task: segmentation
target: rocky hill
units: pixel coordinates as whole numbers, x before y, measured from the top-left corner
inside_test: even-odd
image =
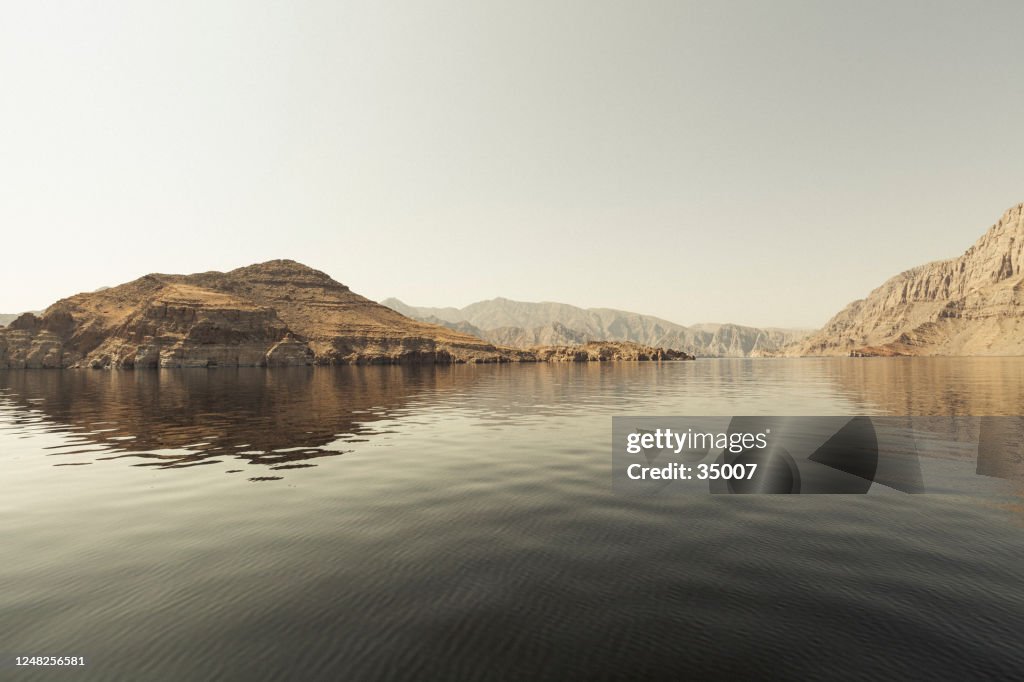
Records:
[[[500,298],[474,303],[464,308],[431,308],[410,306],[395,298],[388,298],[382,303],[407,316],[446,325],[451,328],[468,332],[498,345],[525,348],[541,345],[576,345],[598,340],[623,341],[676,349],[702,357],[741,357],[773,353],[805,336],[809,331],[749,327],[730,324],[698,325],[687,327],[653,316],[605,308],[586,309],[562,303],[529,303]]]
[[[0,328],[8,325],[20,316],[20,314],[0,314]]]
[[[891,278],[863,299],[853,302],[831,319],[821,331],[786,349],[786,355],[1024,355],[1024,204],[1019,204],[1006,211],[995,225],[961,256],[916,267]]]
[[[0,367],[23,368],[91,367],[104,368],[251,366],[425,362],[429,363],[530,361],[569,359],[563,351],[555,350],[501,348],[466,333],[411,319],[353,292],[324,273],[293,261],[277,260],[232,270],[185,275],[150,274],[123,285],[61,299],[39,314],[23,313],[0,332]],[[684,357],[662,349],[637,347],[596,351],[597,358],[672,359]]]

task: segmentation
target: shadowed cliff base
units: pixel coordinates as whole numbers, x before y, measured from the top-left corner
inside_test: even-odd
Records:
[[[465,333],[411,319],[359,295],[321,272],[290,260],[277,260],[232,270],[184,275],[150,274],[126,284],[59,300],[39,315],[26,312],[0,331],[0,368],[129,368],[246,366],[290,366],[348,364],[410,364],[693,359],[683,352],[631,343],[593,343],[582,346],[557,346],[516,349],[497,346]]]

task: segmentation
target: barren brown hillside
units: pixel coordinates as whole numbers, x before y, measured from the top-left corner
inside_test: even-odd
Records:
[[[572,357],[554,350],[539,352],[497,347],[478,338],[441,326],[413,320],[355,293],[322,272],[289,260],[277,260],[228,271],[185,275],[152,274],[116,287],[61,299],[39,315],[24,314],[0,332],[0,367],[185,367],[424,362],[492,362],[621,358],[636,359],[673,359],[686,355],[639,346]]]
[[[1024,355],[1024,203],[1010,209],[961,256],[916,267],[891,278],[864,298],[850,304],[829,321],[822,330],[786,349],[788,355]]]

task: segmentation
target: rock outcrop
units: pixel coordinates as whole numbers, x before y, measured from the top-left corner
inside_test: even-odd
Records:
[[[919,266],[891,278],[864,299],[853,302],[831,319],[822,330],[785,350],[786,355],[842,355],[865,356],[923,355],[1024,355],[1024,203],[1010,208],[972,247],[959,257]]]
[[[0,368],[53,368],[70,367],[123,368],[428,363],[534,361],[559,358],[559,353],[499,347],[468,334],[409,318],[354,293],[322,272],[289,260],[277,260],[229,271],[181,275],[152,274],[118,286],[59,300],[40,314],[24,313],[0,331]],[[669,359],[669,352],[640,346],[585,358]]]
[[[690,360],[694,357],[681,351],[647,346],[626,342],[589,342],[584,344],[561,346],[541,346],[531,349],[532,354],[541,362],[633,361]]]
[[[807,335],[811,331],[750,327],[732,324],[706,324],[687,327],[653,316],[606,308],[585,309],[561,303],[531,303],[500,298],[474,303],[464,308],[421,308],[410,306],[395,298],[389,298],[382,303],[407,316],[465,331],[498,345],[525,348],[541,345],[577,345],[595,341],[620,341],[676,349],[702,357],[743,357],[774,353]]]

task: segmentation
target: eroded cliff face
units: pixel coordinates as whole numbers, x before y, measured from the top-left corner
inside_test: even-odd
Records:
[[[354,293],[325,274],[293,261],[277,260],[229,271],[181,275],[152,274],[119,286],[60,300],[38,315],[26,313],[0,331],[0,368],[51,368],[72,367],[121,368],[306,365],[311,364],[369,364],[538,361],[538,352],[497,347],[479,338],[441,326],[413,320]],[[630,352],[636,356],[658,357],[659,350],[636,347]]]
[[[960,257],[916,267],[890,279],[864,299],[852,303],[830,320],[821,331],[787,349],[787,355],[1024,355],[1024,273],[1021,268],[1024,255],[1024,203],[1010,209],[970,248]]]

